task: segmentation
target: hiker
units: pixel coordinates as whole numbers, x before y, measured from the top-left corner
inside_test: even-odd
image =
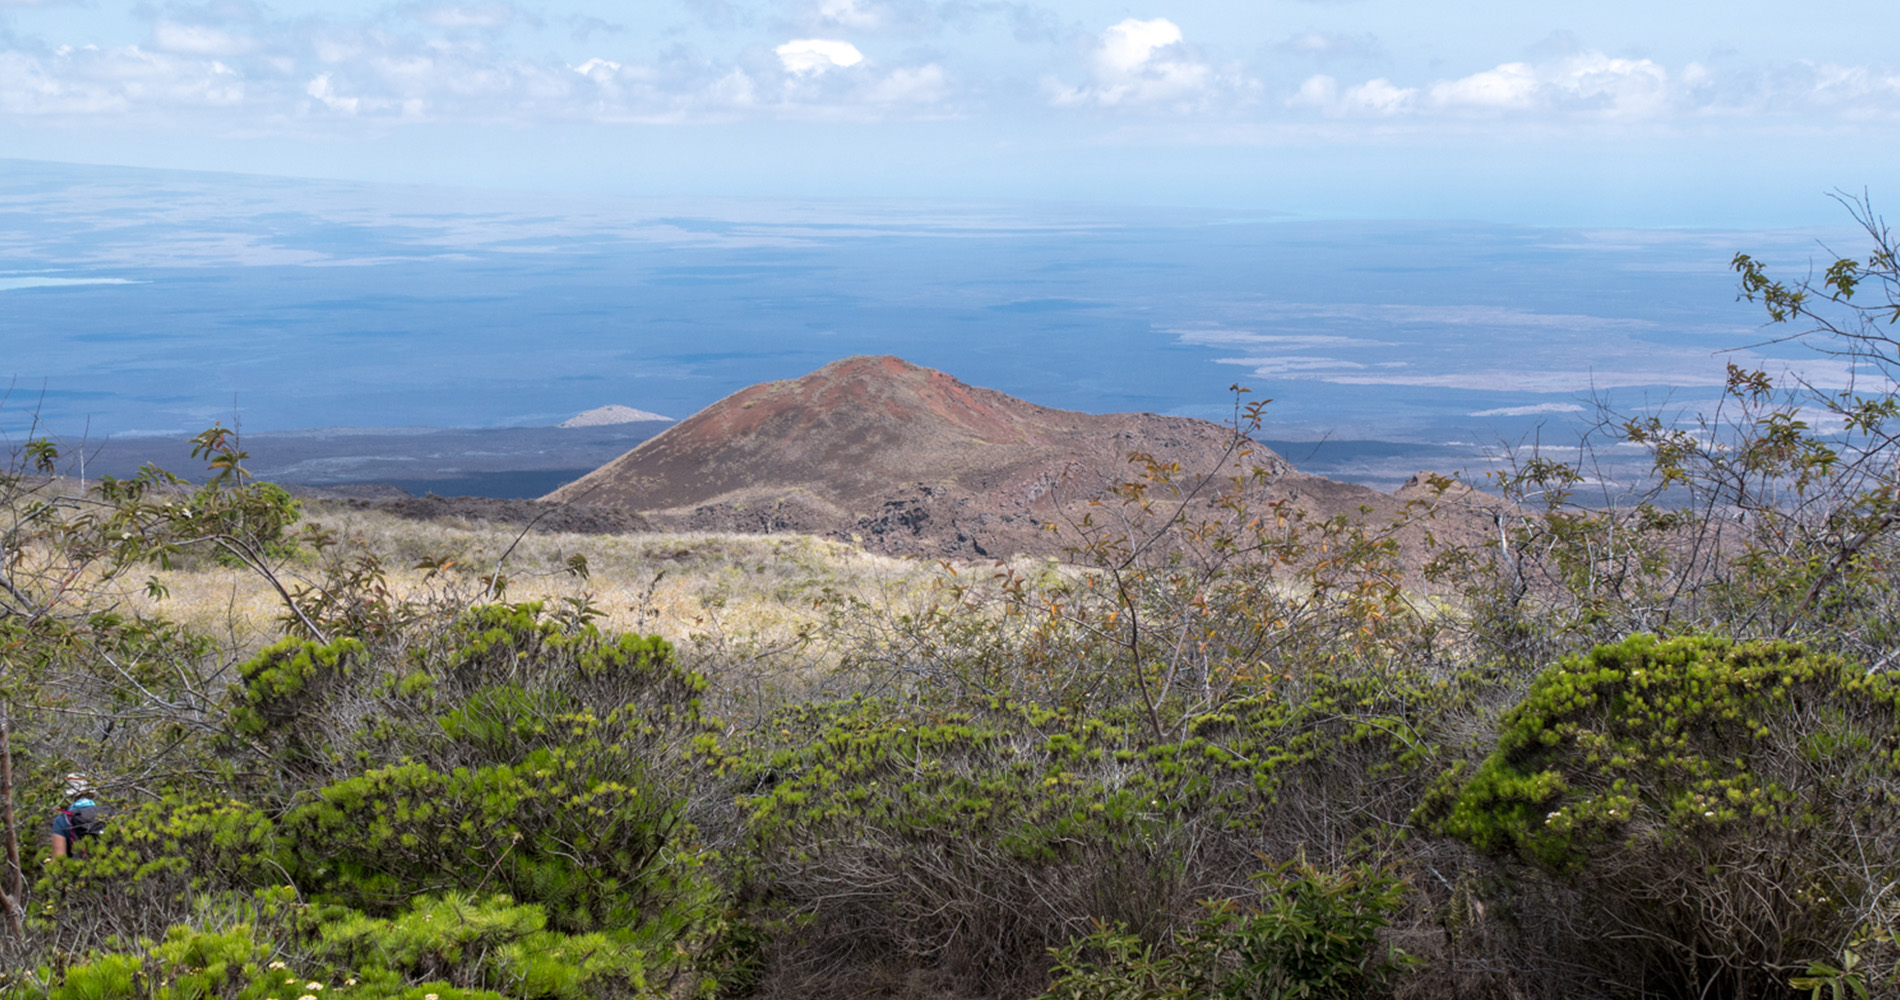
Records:
[[[66,776],[66,797],[71,801],[69,805],[58,810],[53,817],[51,835],[52,858],[79,855],[78,842],[89,836],[95,836],[104,830],[105,817],[100,806],[92,797],[94,793],[90,780],[83,774],[75,773]]]

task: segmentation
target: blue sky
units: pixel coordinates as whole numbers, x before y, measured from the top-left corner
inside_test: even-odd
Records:
[[[249,3],[0,0],[0,157],[612,194],[1064,200],[1127,205],[1203,205],[1331,217],[1478,218],[1544,224],[1781,226],[1838,221],[1821,192],[1837,187],[1889,192],[1900,149],[1900,65],[1890,53],[1900,14],[1892,0],[1846,0],[1817,15],[1785,2],[1525,4],[1498,0],[1223,0],[730,0]]]

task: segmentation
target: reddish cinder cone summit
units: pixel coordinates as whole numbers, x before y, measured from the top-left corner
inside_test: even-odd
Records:
[[[846,358],[801,378],[752,386],[713,404],[547,498],[552,501],[637,509],[661,526],[679,529],[800,532],[856,540],[875,550],[906,554],[1002,556],[1026,552],[1053,552],[1072,539],[1051,537],[1042,525],[1077,521],[1091,500],[1140,471],[1129,464],[1130,453],[1146,453],[1203,476],[1236,472],[1233,429],[1203,420],[1142,413],[1099,415],[1045,408],[890,356]],[[1393,505],[1393,498],[1370,489],[1299,474],[1266,448],[1248,441],[1243,462],[1285,482],[1289,493],[1323,509]]]

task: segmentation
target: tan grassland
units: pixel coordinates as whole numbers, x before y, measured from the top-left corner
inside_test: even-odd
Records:
[[[831,594],[897,610],[920,600],[946,572],[940,562],[876,555],[851,545],[808,536],[681,532],[599,535],[523,532],[517,527],[456,519],[416,521],[373,510],[317,502],[309,504],[301,528],[314,523],[333,533],[337,543],[319,557],[307,555],[283,561],[278,573],[289,588],[320,585],[327,566],[371,555],[381,560],[389,588],[398,599],[479,602],[486,590],[485,579],[499,568],[506,581],[505,600],[540,601],[557,610],[585,600],[598,615],[596,622],[604,631],[658,634],[673,642],[689,662],[762,663],[810,671],[824,660],[806,639],[822,619],[816,605]],[[167,618],[217,638],[233,657],[243,657],[282,636],[283,602],[250,570],[197,560],[169,570],[153,568],[148,573],[165,589],[162,597],[143,590],[145,569],[123,589],[124,608]],[[576,554],[586,559],[585,578],[568,569]],[[445,561],[448,568],[434,573],[418,565]]]

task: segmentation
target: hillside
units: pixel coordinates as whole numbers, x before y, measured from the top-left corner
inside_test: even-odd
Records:
[[[844,358],[799,379],[756,385],[724,398],[545,499],[556,502],[628,508],[672,529],[798,532],[858,542],[876,551],[912,555],[997,557],[1056,551],[1073,539],[1043,526],[1076,524],[1109,488],[1140,473],[1130,454],[1149,454],[1195,477],[1264,471],[1270,496],[1320,517],[1364,512],[1377,519],[1396,513],[1405,501],[1369,488],[1301,474],[1280,456],[1252,441],[1235,442],[1233,429],[1210,421],[1145,413],[1100,415],[1047,408],[889,356]]]

